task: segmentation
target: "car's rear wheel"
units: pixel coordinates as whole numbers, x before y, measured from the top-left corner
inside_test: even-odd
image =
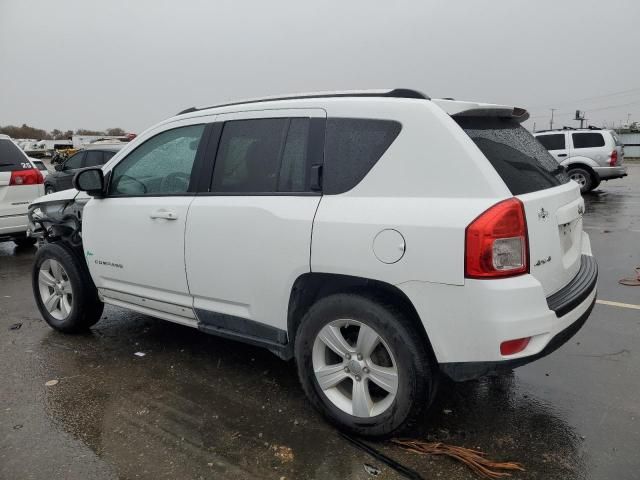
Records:
[[[369,436],[386,436],[409,425],[432,402],[437,384],[437,373],[429,357],[427,344],[416,327],[402,311],[394,307],[357,294],[338,294],[323,298],[313,305],[300,324],[295,343],[295,353],[300,381],[312,404],[333,423],[352,433]]]
[[[104,305],[98,298],[97,290],[90,276],[87,268],[71,250],[60,244],[46,244],[37,251],[32,274],[32,286],[38,309],[45,320],[52,327],[66,333],[74,333],[86,330],[97,322],[101,317]]]
[[[585,193],[591,191],[594,187],[594,182],[591,173],[585,169],[576,167],[577,168],[571,168],[567,171],[570,178],[578,183],[580,187],[581,193]]]
[[[47,194],[55,193],[56,190],[51,186],[49,185],[48,184],[45,188],[45,194],[49,195]]]

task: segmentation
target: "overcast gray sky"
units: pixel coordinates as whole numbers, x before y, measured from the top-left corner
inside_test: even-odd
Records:
[[[67,129],[120,127],[136,132],[191,105],[202,106],[237,99],[290,92],[345,89],[400,87],[420,89],[431,96],[514,104],[528,108],[538,127],[548,124],[549,108],[556,107],[557,122],[569,125],[575,109],[585,109],[592,123],[627,121],[627,114],[640,121],[640,3],[636,0],[508,0],[408,1],[338,0],[334,1],[268,0],[167,1],[157,0],[0,0],[0,125],[27,123],[35,127]]]

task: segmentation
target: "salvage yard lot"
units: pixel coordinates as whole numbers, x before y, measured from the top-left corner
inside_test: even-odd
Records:
[[[321,419],[304,398],[292,363],[284,363],[264,350],[199,333],[191,329],[108,306],[101,321],[87,335],[67,336],[53,331],[41,320],[31,293],[30,269],[36,249],[16,250],[11,242],[0,246],[0,479],[210,478],[365,479],[374,477],[363,467],[366,463],[381,470],[377,478],[402,478],[398,473],[354,446]],[[432,410],[409,435],[482,450],[496,460],[522,462],[527,472],[513,474],[513,478],[566,479],[636,478],[640,465],[637,448],[640,443],[640,360],[637,345],[640,340],[640,310],[598,303],[584,328],[562,348],[550,356],[504,376],[457,384],[445,381]],[[640,165],[633,164],[626,179],[604,182],[596,192],[586,196],[585,229],[590,235],[600,271],[598,299],[632,305],[640,305],[640,287],[619,286],[618,279],[633,276],[633,268],[640,265]],[[448,459],[420,457],[383,442],[367,442],[427,478],[475,479],[469,469]]]

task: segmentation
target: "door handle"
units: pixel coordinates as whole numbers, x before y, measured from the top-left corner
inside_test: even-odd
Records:
[[[151,213],[150,216],[151,219],[158,219],[175,220],[179,217],[178,216],[174,211],[171,210],[159,209]]]
[[[565,154],[558,154],[558,157],[566,157],[567,156],[566,152]]]

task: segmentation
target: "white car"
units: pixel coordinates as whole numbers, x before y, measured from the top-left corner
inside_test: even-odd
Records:
[[[25,236],[28,223],[27,212],[29,203],[44,194],[43,176],[40,171],[17,145],[6,135],[0,134],[0,242],[9,240],[13,240],[18,246],[27,246],[36,244],[36,239]]]
[[[29,157],[29,159],[34,166],[39,169],[42,175],[45,180],[49,173],[47,166],[42,160]]]
[[[595,302],[597,269],[583,224],[584,203],[578,187],[550,155],[520,124],[529,115],[520,108],[480,103],[433,99],[409,89],[319,94],[250,101],[202,109],[189,109],[147,130],[100,168],[85,169],[74,177],[75,189],[40,198],[30,207],[31,229],[44,239],[33,268],[33,291],[42,316],[52,327],[68,333],[88,328],[99,320],[105,302],[218,335],[265,347],[284,359],[296,359],[300,381],[311,402],[335,424],[358,435],[385,436],[404,427],[432,402],[440,373],[461,381],[519,366],[546,355],[567,341],[585,322]]]

